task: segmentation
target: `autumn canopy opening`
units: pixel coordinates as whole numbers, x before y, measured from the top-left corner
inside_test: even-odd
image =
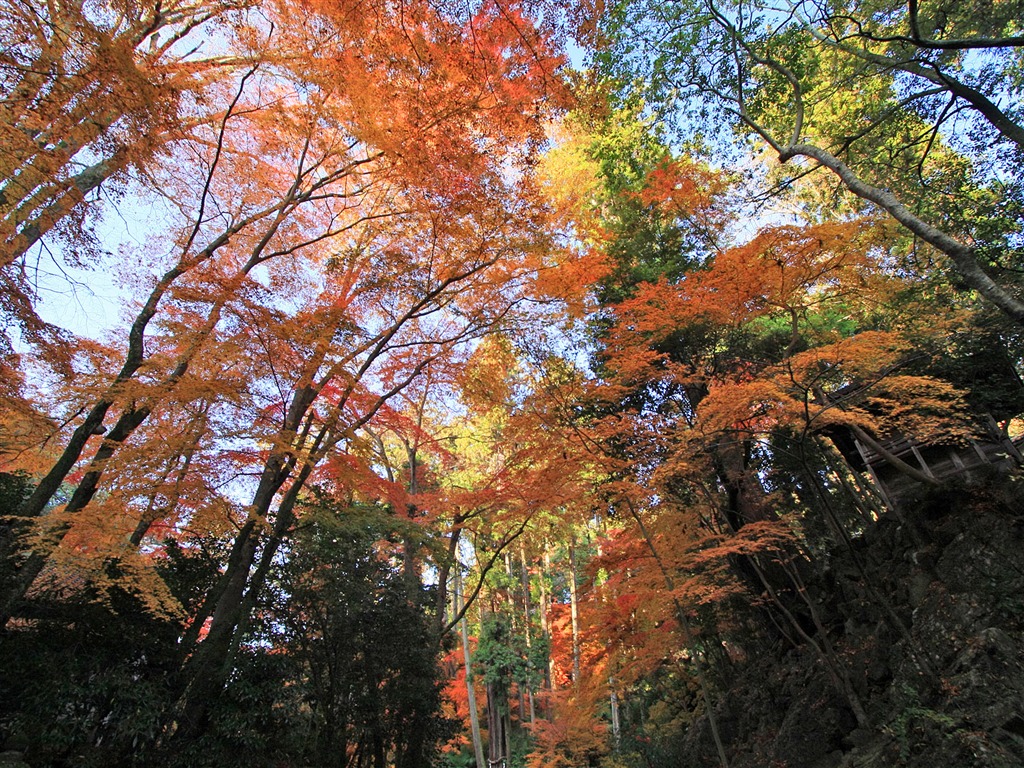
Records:
[[[1024,11],[1019,0],[885,2],[442,0],[0,0],[0,766],[205,768],[546,768],[1008,766],[1024,764],[1024,494],[1021,490],[1024,432]]]

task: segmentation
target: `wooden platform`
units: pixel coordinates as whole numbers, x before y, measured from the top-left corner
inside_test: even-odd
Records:
[[[972,439],[961,445],[922,444],[907,436],[901,435],[880,442],[881,446],[892,455],[939,482],[960,476],[968,482],[979,481],[994,469],[1005,472],[1024,465],[1024,456],[1021,451],[1022,440],[1014,441],[997,433],[986,439]],[[912,495],[922,485],[892,464],[881,454],[854,438],[853,442],[866,471],[887,503],[892,506],[898,499]]]

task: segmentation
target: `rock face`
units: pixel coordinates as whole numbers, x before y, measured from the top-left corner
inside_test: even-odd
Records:
[[[905,502],[899,514],[891,513],[852,539],[849,546],[817,561],[826,565],[811,569],[806,593],[813,596],[819,620],[808,633],[813,641],[765,646],[720,681],[715,710],[732,768],[842,768],[941,767],[1018,768],[1024,765],[1024,478],[1003,476],[983,485],[948,487]],[[679,765],[718,765],[705,720],[688,732]]]

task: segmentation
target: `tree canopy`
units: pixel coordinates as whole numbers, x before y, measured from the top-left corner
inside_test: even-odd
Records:
[[[1021,458],[1024,177],[1020,4],[755,2],[599,3],[286,0],[129,3],[0,1],[0,316],[0,746],[32,766],[489,766],[838,765],[835,750],[868,746],[903,766],[925,740],[994,768],[1023,760],[1014,713],[979,714],[979,679],[1015,692],[1013,675],[967,671],[977,649],[1009,659],[1022,614],[1014,518]],[[108,273],[121,288],[120,319],[97,338],[58,325],[44,299],[50,280],[87,280]],[[830,713],[800,748],[763,734],[781,709],[814,699]],[[754,688],[757,725],[729,709],[730,695]],[[115,248],[112,222],[122,217],[140,234]],[[1008,563],[998,578],[986,545]]]

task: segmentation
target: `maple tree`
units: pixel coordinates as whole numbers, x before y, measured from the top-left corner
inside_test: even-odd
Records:
[[[448,573],[468,598],[447,623],[467,622],[462,642],[475,648],[467,665],[476,684],[472,695],[480,707],[481,753],[486,745],[490,760],[517,759],[527,750],[523,742],[544,716],[546,687],[566,670],[550,673],[547,654],[550,625],[552,559],[548,553],[562,520],[584,514],[589,507],[588,496],[595,481],[589,460],[565,436],[558,412],[572,397],[572,374],[540,349],[530,352],[534,344],[514,345],[504,333],[484,339],[458,377],[459,396],[467,412],[442,430],[445,455],[434,492],[421,495],[423,508],[435,511],[434,528],[446,539],[450,569],[437,560],[439,573]]]
[[[860,530],[878,515],[878,498],[830,441],[846,431],[879,453],[893,434],[912,435],[923,444],[953,444],[979,432],[965,408],[973,393],[941,378],[938,350],[950,354],[949,339],[970,337],[978,317],[965,302],[899,270],[900,233],[877,218],[849,215],[839,220],[763,227],[752,237],[725,217],[715,220],[716,198],[729,192],[729,181],[692,160],[673,160],[665,155],[648,166],[644,178],[618,190],[662,230],[676,221],[700,230],[700,240],[675,240],[671,262],[656,250],[633,249],[632,231],[618,227],[614,205],[598,203],[609,220],[600,246],[633,269],[631,282],[621,270],[599,327],[599,378],[590,388],[595,402],[586,419],[575,418],[577,434],[609,477],[600,487],[614,525],[598,539],[600,552],[591,565],[602,577],[588,586],[581,614],[602,653],[584,663],[583,686],[607,692],[609,678],[617,682],[614,704],[601,715],[591,692],[588,705],[563,703],[560,722],[542,734],[538,760],[563,760],[567,736],[557,731],[577,719],[590,730],[605,719],[608,734],[620,733],[621,702],[638,696],[651,679],[679,668],[681,648],[691,680],[690,717],[706,716],[721,765],[730,761],[715,721],[716,681],[706,675],[725,664],[721,649],[743,654],[752,629],[729,616],[745,599],[762,599],[774,625],[757,632],[779,632],[814,650],[833,685],[859,723],[869,719],[846,664],[829,641],[820,609],[805,592],[806,571],[829,546],[851,546],[851,530]],[[935,484],[935,479],[887,451],[889,465],[923,484]],[[902,618],[890,611],[886,620],[894,632],[908,636]],[[649,755],[652,748],[634,740],[631,745]],[[598,157],[593,145],[577,156]],[[584,217],[589,232],[603,227]]]
[[[4,315],[19,326],[22,339],[41,348],[56,365],[66,364],[65,341],[56,328],[40,319],[33,306],[39,293],[30,275],[45,257],[74,266],[96,262],[100,248],[96,228],[98,191],[154,167],[159,154],[192,126],[217,123],[226,103],[215,94],[253,64],[253,51],[214,51],[202,41],[226,41],[251,25],[248,3],[213,2],[115,3],[102,6],[85,3],[5,3],[1,9],[3,62],[0,89],[5,150],[0,171],[0,249],[0,279],[4,283]]]
[[[531,167],[547,103],[558,103],[553,70],[561,61],[527,19],[512,8],[484,7],[467,18],[446,17],[424,4],[398,16],[329,4],[316,8],[280,4],[265,32],[276,42],[302,47],[302,56],[257,59],[228,79],[217,120],[189,122],[163,151],[169,161],[147,169],[147,177],[173,205],[179,224],[158,243],[168,253],[128,332],[126,344],[79,357],[80,374],[64,396],[82,418],[65,438],[63,450],[19,513],[34,519],[71,483],[68,502],[41,519],[4,605],[4,624],[48,568],[92,570],[92,583],[110,589],[129,582],[155,612],[175,612],[174,599],[145,565],[159,536],[180,532],[228,534],[231,543],[223,574],[191,615],[183,636],[184,671],[177,734],[183,739],[204,725],[208,702],[221,685],[278,553],[294,525],[303,489],[329,455],[345,456],[357,471],[344,483],[353,487],[375,474],[359,445],[398,424],[407,442],[417,438],[397,421],[392,402],[427,374],[458,367],[462,349],[500,323],[513,323],[524,294],[556,302],[579,288],[552,276],[561,266],[543,231],[544,212],[531,191]],[[168,440],[162,437],[173,424],[189,424]],[[119,563],[114,583],[107,583],[109,562]],[[407,497],[418,494],[415,466]]]

